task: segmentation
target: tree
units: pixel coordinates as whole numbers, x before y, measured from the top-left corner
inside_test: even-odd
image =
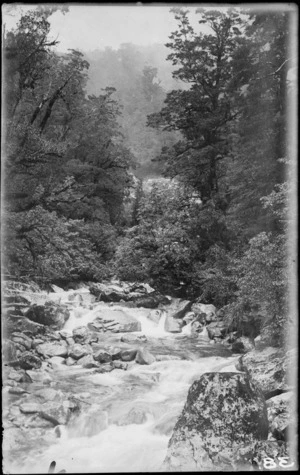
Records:
[[[179,130],[184,138],[177,142],[171,150],[165,152],[163,156],[167,161],[167,175],[180,177],[199,191],[203,202],[213,199],[223,192],[220,188],[221,161],[227,157],[230,151],[227,136],[228,126],[236,116],[234,98],[238,84],[232,89],[232,58],[236,49],[242,41],[241,37],[242,19],[235,9],[230,9],[221,11],[197,9],[201,16],[198,23],[209,25],[211,34],[196,33],[189,22],[188,11],[176,8],[172,10],[178,23],[178,30],[170,36],[170,42],[166,45],[174,51],[167,57],[179,68],[174,72],[173,76],[190,85],[189,90],[174,90],[168,94],[163,108],[160,112],[149,117],[149,125],[166,130]]]

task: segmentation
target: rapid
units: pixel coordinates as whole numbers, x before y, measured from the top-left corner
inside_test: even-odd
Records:
[[[58,364],[52,375],[54,388],[71,393],[80,403],[82,408],[80,413],[73,416],[67,426],[58,426],[48,430],[48,437],[43,439],[40,444],[29,440],[26,451],[20,451],[18,459],[10,462],[5,473],[47,473],[51,462],[56,461],[57,471],[64,470],[68,473],[131,472],[159,471],[165,457],[169,440],[173,429],[186,401],[188,391],[193,381],[199,378],[201,374],[208,372],[235,371],[234,364],[236,357],[229,355],[222,345],[210,345],[205,331],[198,336],[192,336],[187,324],[183,333],[169,333],[164,330],[165,310],[157,324],[148,318],[149,309],[141,308],[124,308],[119,304],[113,308],[124,309],[141,322],[141,331],[129,333],[138,336],[146,336],[139,343],[139,347],[144,347],[155,356],[156,361],[148,366],[130,362],[127,370],[115,369],[111,372],[100,374],[91,369],[76,368]],[[69,320],[65,324],[64,331],[71,334],[73,329],[93,321],[96,311],[113,307],[99,301],[92,310],[88,304],[75,302]],[[114,333],[108,332],[103,335],[103,344],[110,345],[117,344],[124,333]],[[52,294],[52,298],[64,303],[68,298],[68,291]]]

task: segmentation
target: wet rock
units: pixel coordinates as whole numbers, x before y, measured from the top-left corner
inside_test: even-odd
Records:
[[[37,403],[21,403],[19,407],[20,411],[25,414],[38,413],[42,410],[42,405]]]
[[[112,361],[112,355],[105,350],[101,349],[98,349],[93,355],[94,359],[99,362],[102,363],[106,363]]]
[[[287,435],[288,429],[292,424],[292,415],[295,409],[294,396],[293,392],[289,391],[290,392],[283,393],[267,400],[267,407],[269,423],[269,428],[270,436],[278,440],[287,441]]]
[[[49,326],[57,330],[61,330],[70,315],[70,313],[66,305],[62,305],[51,301],[47,301],[44,305],[33,304],[26,313],[26,317],[35,322],[41,324]]]
[[[16,344],[9,340],[3,340],[2,345],[3,357],[4,361],[13,361],[17,359],[17,348]]]
[[[22,394],[23,394],[28,392],[22,388],[17,386],[18,387],[13,387],[9,388],[8,392],[11,394],[21,395]]]
[[[61,338],[65,340],[70,336],[68,332],[66,331],[59,331],[58,333]]]
[[[65,358],[58,356],[54,356],[50,358],[49,358],[48,362],[54,370],[55,369],[60,369],[60,366],[63,364],[65,364]]]
[[[240,448],[259,440],[266,439],[268,434],[268,425],[266,404],[262,395],[247,375],[239,373],[206,373],[201,376],[199,380],[194,382],[190,388],[185,406],[176,424],[169,443],[167,455],[164,464],[164,469],[172,471],[200,471],[222,469],[222,458],[233,461],[236,456],[235,452]]]
[[[179,333],[182,331],[182,327],[183,325],[181,320],[173,318],[172,316],[168,314],[166,318],[164,327],[165,331],[172,333]]]
[[[247,353],[251,351],[255,348],[254,340],[248,337],[243,336],[238,338],[234,341],[232,345],[232,349],[233,353]]]
[[[27,375],[31,378],[32,382],[40,382],[44,384],[51,383],[52,381],[52,377],[48,374],[43,371],[39,370],[28,370],[27,373]]]
[[[42,366],[42,362],[40,358],[28,351],[27,351],[23,353],[19,359],[19,364],[22,369],[29,370],[34,369],[38,369]]]
[[[156,360],[154,356],[147,350],[144,348],[138,350],[135,359],[136,363],[143,365],[149,365],[155,362]]]
[[[158,309],[154,309],[156,310],[151,310],[147,316],[148,319],[158,324],[162,314],[162,311]]]
[[[74,345],[67,347],[67,355],[71,357],[76,360],[77,360],[87,355],[92,353],[92,349],[88,345],[74,344]]]
[[[75,358],[69,357],[66,359],[66,364],[67,366],[71,366],[77,363],[77,360],[73,359]]]
[[[33,382],[31,378],[27,372],[28,371],[25,371],[21,379],[20,378],[20,383],[31,383]]]
[[[148,341],[147,340],[147,337],[144,335],[135,335],[129,334],[127,335],[123,335],[120,340],[122,341],[120,342],[131,343],[135,342],[139,343]]]
[[[122,349],[117,347],[110,347],[109,350],[109,352],[112,358],[112,360],[120,359],[121,355]]]
[[[261,440],[259,441],[255,441],[238,449],[235,454],[233,468],[236,471],[249,471],[258,470],[263,471],[270,470],[270,468],[266,468],[266,459],[271,459],[271,471],[276,470],[279,465],[280,457],[287,457],[287,463],[292,462],[289,456],[287,444],[282,442],[266,440]]]
[[[11,370],[8,375],[8,379],[13,380],[17,382],[21,382],[22,376],[23,378],[24,371],[21,371]]]
[[[35,349],[37,348],[37,346],[44,343],[44,340],[40,338],[35,338],[34,340],[33,338],[32,344],[32,348]]]
[[[175,319],[182,319],[185,315],[185,314],[191,310],[192,304],[193,303],[188,300],[183,300],[179,299],[176,303],[176,307],[173,312],[172,310],[170,313],[170,316]]]
[[[66,340],[67,344],[70,345],[70,346],[75,344],[75,340],[71,337],[67,337]]]
[[[122,350],[121,355],[121,360],[126,362],[133,361],[135,359],[137,352],[137,350],[135,349],[131,349],[127,350]]]
[[[45,357],[49,357],[56,356],[66,357],[68,354],[68,348],[64,341],[60,342],[46,342],[37,346],[36,349],[37,352]]]
[[[103,363],[105,364],[100,364],[102,365],[98,368],[96,370],[97,373],[105,373],[113,371],[113,370],[115,367],[113,363]]]
[[[64,401],[63,403],[52,401],[47,403],[43,404],[40,412],[40,416],[50,422],[55,426],[60,425],[66,425],[70,419],[72,412],[76,411],[76,406],[72,403],[71,405],[69,401]]]
[[[118,369],[127,370],[128,366],[128,364],[124,362],[118,361],[114,361],[113,364],[115,369]]]
[[[212,322],[208,325],[206,326],[209,338],[212,339],[217,338],[221,338],[225,335],[226,331],[226,328],[223,322]]]
[[[121,286],[117,285],[106,284],[100,283],[95,283],[97,284],[92,284],[89,288],[90,293],[96,296],[98,301],[109,302],[118,302],[123,299],[124,301],[128,300],[128,295]]]
[[[93,368],[98,366],[97,362],[95,360],[91,354],[89,354],[79,359],[77,362],[80,365],[84,368]]]
[[[12,318],[8,319],[7,326],[7,332],[10,334],[15,331],[24,332],[28,332],[29,334],[36,335],[40,334],[42,335],[44,334],[46,330],[46,326],[32,321],[27,318],[25,316],[17,318],[12,319]]]
[[[92,324],[99,322],[102,327],[106,330],[116,333],[121,332],[133,332],[141,330],[141,323],[135,318],[121,310],[107,309],[104,309],[96,313],[96,318]]]
[[[35,396],[36,396],[45,400],[45,401],[49,401],[60,400],[63,398],[63,393],[52,388],[44,388],[37,391],[35,391]]]
[[[19,332],[16,332],[12,333],[12,341],[22,344],[25,348],[26,350],[30,350],[32,345],[32,339],[25,335],[25,334]]]
[[[280,392],[292,389],[288,378],[289,369],[295,367],[296,363],[296,351],[291,350],[287,352],[283,349],[273,348],[270,347],[260,351],[255,350],[240,357],[237,364],[237,369],[247,372],[260,388],[267,399],[276,395]]]
[[[215,305],[209,304],[205,304],[196,301],[196,302],[192,304],[191,309],[197,316],[203,313],[207,316],[205,316],[206,323],[209,323],[217,320],[216,309]]]
[[[72,333],[73,334],[73,338],[76,344],[77,343],[83,343],[87,341],[89,337],[90,332],[89,332],[88,328],[84,326],[80,326],[80,327],[75,328]]]
[[[156,291],[147,296],[142,296],[134,300],[134,303],[136,307],[141,308],[139,307],[149,308],[153,309],[158,307],[160,305],[167,305],[170,303],[169,299],[165,296]]]
[[[188,312],[188,314],[187,312],[183,318],[183,321],[187,324],[193,321],[194,320],[196,320],[196,316],[194,312]]]

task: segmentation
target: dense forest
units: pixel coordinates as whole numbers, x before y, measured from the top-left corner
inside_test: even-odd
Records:
[[[167,63],[172,66],[159,71],[163,47],[159,48],[160,60],[155,63],[155,53],[132,45],[85,54],[76,50],[58,54],[48,21],[55,9],[38,7],[22,16],[16,28],[5,33],[4,42],[5,159],[3,164],[4,180],[4,275],[18,279],[33,280],[43,286],[50,282],[63,285],[71,281],[101,281],[115,277],[124,280],[145,282],[172,295],[195,297],[224,309],[228,325],[258,327],[272,333],[275,343],[284,338],[289,316],[288,293],[290,282],[288,246],[289,202],[293,180],[288,175],[290,156],[287,123],[287,106],[294,95],[293,84],[288,73],[294,65],[290,52],[290,14],[284,11],[251,11],[198,9],[199,24],[210,26],[210,34],[202,34],[191,27],[188,10],[176,8],[172,10],[179,28],[169,36]],[[142,182],[158,177],[149,191]],[[172,71],[173,78],[162,82],[167,70]]]

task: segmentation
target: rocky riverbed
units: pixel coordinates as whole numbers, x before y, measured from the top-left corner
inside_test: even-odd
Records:
[[[132,284],[116,282],[84,285],[66,291],[53,285],[50,292],[42,291],[34,284],[7,282],[4,286],[5,318],[3,346],[4,464],[6,473],[47,473],[50,463],[55,460],[58,470],[76,473],[119,471],[179,471],[230,470],[263,468],[266,457],[273,459],[277,465],[283,457],[295,464],[289,433],[295,431],[295,387],[288,377],[289,368],[296,364],[296,349],[284,350],[263,345],[261,341],[243,337],[236,332],[228,333],[221,313],[211,304],[172,298],[160,294],[146,284]]]

